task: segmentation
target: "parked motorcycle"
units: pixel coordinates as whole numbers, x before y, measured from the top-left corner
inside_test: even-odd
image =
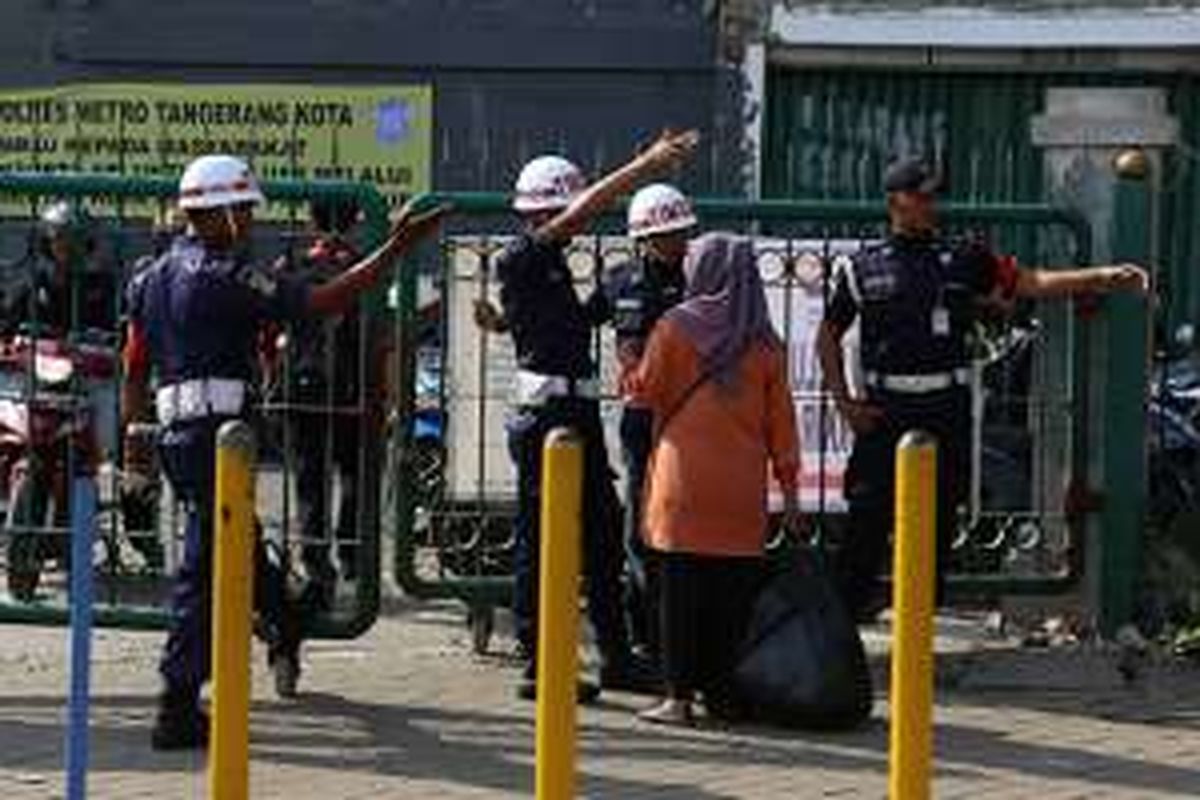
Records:
[[[12,597],[22,601],[32,600],[40,582],[45,561],[54,560],[69,568],[69,488],[72,477],[95,474],[98,458],[91,406],[75,384],[81,379],[114,380],[117,371],[113,349],[84,345],[70,346],[60,339],[17,336],[0,345],[0,497],[5,498],[4,528],[8,536],[7,578]]]
[[[1196,356],[1192,326],[1183,326],[1175,332],[1169,344],[1163,344],[1156,350],[1148,406],[1148,473],[1147,528],[1144,546],[1144,584],[1139,602],[1138,623],[1143,632],[1150,635],[1196,623],[1200,616],[1200,537],[1195,536],[1200,520],[1200,363]]]
[[[411,429],[411,444],[417,490],[419,494],[418,508],[429,508],[439,497],[443,471],[444,451],[444,413],[443,408],[441,354],[437,348],[423,348],[417,352],[414,394],[414,410]]]

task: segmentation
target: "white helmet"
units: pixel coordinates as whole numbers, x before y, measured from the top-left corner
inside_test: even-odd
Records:
[[[628,236],[635,240],[651,236],[686,230],[697,225],[698,221],[691,204],[687,197],[673,186],[661,183],[647,186],[636,193],[628,207]]]
[[[561,156],[539,156],[526,164],[518,177],[513,208],[519,212],[531,212],[562,209],[568,206],[587,184],[582,171],[575,165]]]
[[[189,164],[182,175],[179,186],[178,204],[181,209],[211,209],[245,203],[261,203],[264,199],[256,178],[246,163],[239,158],[227,155],[207,155],[196,159]]]

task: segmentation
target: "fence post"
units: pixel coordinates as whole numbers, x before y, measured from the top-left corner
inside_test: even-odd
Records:
[[[576,727],[576,690],[579,634],[578,591],[582,517],[583,442],[575,433],[566,429],[556,429],[547,436],[543,451],[538,657],[537,668],[537,710],[535,783],[537,800],[567,800],[575,795]]]
[[[931,796],[934,604],[937,445],[932,437],[922,432],[909,432],[901,439],[896,452],[896,488],[893,625],[894,635],[891,672],[890,800],[927,800]]]
[[[1110,636],[1133,618],[1141,559],[1141,545],[1145,524],[1146,492],[1146,396],[1148,381],[1148,319],[1145,299],[1127,291],[1105,297],[1107,372],[1103,449],[1104,498],[1100,563],[1100,630]],[[1132,262],[1150,267],[1154,219],[1150,160],[1142,150],[1134,149],[1121,152],[1114,161],[1116,176],[1111,242],[1113,263]]]
[[[71,505],[70,646],[70,687],[66,751],[67,800],[84,800],[87,793],[87,776],[89,760],[89,730],[90,665],[93,619],[93,590],[92,549],[97,499],[95,483],[91,477],[79,477],[72,482]]]
[[[248,752],[249,740],[250,655],[254,567],[255,462],[256,450],[253,431],[247,423],[232,420],[222,426],[217,437],[213,611],[213,692],[212,743],[209,762],[210,797],[214,800],[247,800],[249,773]]]

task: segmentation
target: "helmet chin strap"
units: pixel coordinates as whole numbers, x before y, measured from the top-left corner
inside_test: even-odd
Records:
[[[238,229],[233,214],[231,205],[224,205],[223,210],[230,237],[230,245],[236,243],[238,236]]]

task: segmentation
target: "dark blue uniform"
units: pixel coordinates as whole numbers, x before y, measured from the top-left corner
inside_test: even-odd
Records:
[[[263,321],[281,321],[301,317],[307,305],[307,288],[301,283],[274,277],[234,256],[209,254],[198,240],[181,236],[170,249],[131,282],[128,292],[130,319],[146,340],[159,387],[213,379],[244,382],[247,388],[255,375],[257,333]],[[176,495],[187,508],[184,552],[171,602],[171,621],[160,669],[175,702],[193,702],[210,673],[212,538],[216,433],[222,423],[248,413],[245,407],[239,412],[208,413],[164,423],[159,443],[163,467]],[[267,569],[267,560],[260,546],[256,602],[277,643],[294,641],[293,621],[284,609],[284,581],[279,569]]]
[[[846,496],[850,513],[850,537],[839,559],[839,572],[848,601],[856,612],[871,607],[893,524],[895,449],[904,432],[920,428],[938,439],[938,595],[942,595],[944,577],[957,527],[958,508],[965,498],[970,470],[970,440],[969,339],[980,299],[999,287],[1010,288],[1010,268],[981,246],[952,244],[933,237],[917,238],[894,236],[882,244],[864,250],[838,275],[825,317],[842,331],[858,317],[861,325],[861,357],[869,402],[883,409],[884,417],[870,432],[856,436],[846,476]]]
[[[686,281],[681,265],[670,265],[642,255],[635,260],[614,268],[606,278],[604,287],[612,324],[616,333],[618,353],[623,367],[634,364],[641,356],[654,326],[665,313],[684,299]],[[641,534],[642,493],[653,434],[653,415],[648,409],[626,404],[622,410],[620,433],[623,459],[626,471],[625,546],[629,575],[627,604],[630,614],[634,640],[654,651],[657,645],[654,622],[655,616],[649,607],[653,592],[649,585],[647,558],[649,554]]]
[[[583,556],[587,575],[588,609],[604,663],[616,665],[628,656],[628,641],[621,605],[621,558],[619,504],[612,483],[597,398],[575,388],[595,380],[597,369],[592,357],[592,330],[607,316],[607,304],[600,293],[584,304],[577,296],[562,247],[524,234],[507,249],[497,263],[504,317],[514,340],[518,369],[558,379],[567,389],[540,402],[520,405],[509,424],[509,444],[518,472],[518,499],[515,526],[516,551],[514,613],[517,637],[530,660],[530,679],[537,646],[541,456],[545,435],[557,427],[572,427],[585,441]]]

